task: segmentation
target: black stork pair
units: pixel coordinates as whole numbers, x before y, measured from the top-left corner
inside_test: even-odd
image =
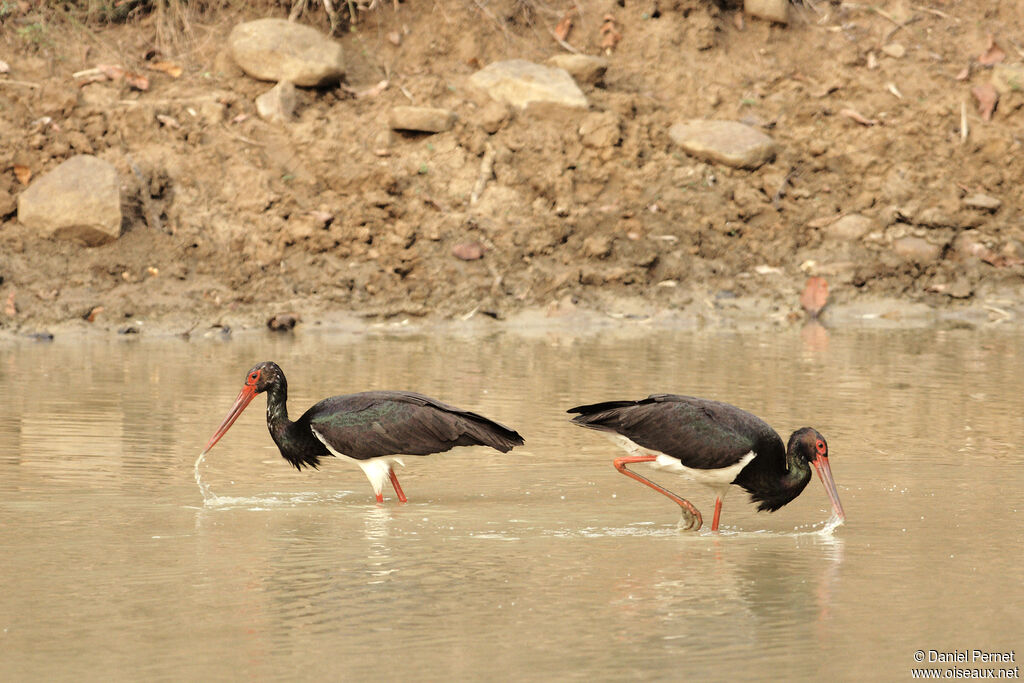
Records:
[[[760,510],[775,511],[799,496],[811,478],[810,465],[816,469],[838,518],[845,517],[829,467],[827,443],[815,429],[803,428],[793,432],[785,449],[778,434],[758,417],[724,402],[661,393],[638,401],[615,401],[571,408],[574,424],[608,433],[630,454],[614,460],[615,469],[667,496],[681,507],[689,529],[701,528],[702,514],[689,502],[625,467],[629,464],[647,462],[709,486],[715,491],[716,499],[712,530],[718,530],[722,499],[731,484],[747,490]],[[389,479],[400,502],[407,502],[392,465],[401,457],[445,452],[457,446],[483,445],[504,453],[525,442],[517,432],[485,417],[413,392],[377,391],[331,397],[318,402],[294,422],[287,418],[287,381],[278,364],[264,361],[251,369],[233,406],[205,447],[204,455],[217,443],[258,393],[267,392],[267,426],[282,456],[298,469],[319,466],[321,458],[330,455],[349,460],[361,467],[371,483],[378,503],[383,502],[383,483]]]

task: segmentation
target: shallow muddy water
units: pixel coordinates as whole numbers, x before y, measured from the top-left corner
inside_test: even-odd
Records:
[[[1001,330],[715,332],[651,330],[638,326],[578,336],[563,332],[252,335],[231,340],[135,340],[7,344],[0,364],[0,680],[589,679],[863,678],[905,680],[916,666],[916,650],[1022,652],[1024,433],[1024,333]],[[762,416],[786,438],[797,427],[812,425],[826,436],[847,522],[833,529],[825,490],[815,478],[799,498],[775,514],[757,513],[738,489],[725,499],[721,534],[678,532],[679,507],[613,470],[614,444],[567,422],[566,408],[583,403],[665,391],[724,399]],[[414,389],[518,428],[527,444],[505,455],[478,448],[407,460],[399,474],[410,503],[400,506],[389,489],[379,506],[362,471],[333,458],[318,471],[297,473],[279,456],[266,430],[263,397],[258,398],[198,467],[207,500],[195,481],[193,462],[238,393],[248,367],[272,358],[287,372],[293,419],[322,396],[372,389]],[[691,499],[710,520],[713,494],[666,472],[650,476]],[[969,668],[971,662],[930,666]]]

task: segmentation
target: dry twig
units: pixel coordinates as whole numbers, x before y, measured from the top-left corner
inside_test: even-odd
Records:
[[[485,146],[485,151],[482,158],[480,172],[471,194],[470,201],[471,205],[476,204],[485,187],[486,183],[493,177],[493,169],[496,152],[492,144],[488,142]]]

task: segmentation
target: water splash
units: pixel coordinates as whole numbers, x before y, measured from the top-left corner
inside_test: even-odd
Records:
[[[655,526],[647,523],[620,527],[584,527],[573,529],[565,528],[541,531],[543,534],[561,538],[598,538],[621,537],[661,537],[670,538],[678,535],[677,529],[670,526]]]
[[[271,492],[249,496],[224,496],[210,493],[204,501],[204,508],[221,510],[242,509],[253,511],[261,511],[275,509],[297,508],[307,506],[320,506],[344,500],[353,493],[349,491],[340,491],[326,496],[321,492]],[[376,508],[376,505],[366,504],[366,508]]]
[[[209,503],[212,499],[216,499],[217,497],[209,491],[209,485],[202,482],[200,468],[201,463],[205,460],[206,451],[204,451],[199,456],[195,462],[194,467],[194,476],[205,504]]]
[[[808,536],[832,537],[835,529],[844,524],[844,520],[833,513],[828,520],[795,527],[792,531],[781,531],[763,530],[749,531],[720,525],[719,531],[713,532],[708,529],[702,529],[695,535],[702,536],[776,536],[795,537]]]

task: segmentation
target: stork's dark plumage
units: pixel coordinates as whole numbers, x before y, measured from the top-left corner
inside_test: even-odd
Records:
[[[568,413],[579,413],[572,420],[575,424],[609,433],[631,455],[614,460],[616,469],[667,496],[682,507],[691,529],[699,529],[702,524],[701,514],[691,503],[627,468],[628,463],[653,462],[654,466],[683,474],[714,489],[716,500],[712,530],[718,529],[722,500],[729,486],[735,484],[748,491],[760,510],[774,511],[798,497],[811,478],[810,465],[814,466],[826,490],[835,512],[841,519],[845,517],[830,470],[826,440],[814,429],[806,427],[793,432],[785,449],[778,434],[759,417],[729,404],[699,398],[659,393],[638,401],[614,401],[572,408]]]
[[[447,451],[456,446],[483,445],[504,452],[524,443],[522,437],[513,430],[478,414],[451,406],[423,395],[411,392],[384,391],[366,392],[327,398],[314,405],[294,422],[287,419],[287,383],[281,368],[273,362],[262,362],[247,372],[245,383],[233,406],[204,449],[203,454],[209,451],[228,430],[250,402],[261,392],[267,392],[267,422],[270,433],[282,456],[300,471],[304,467],[318,468],[322,457],[333,455],[353,461],[361,467],[372,485],[378,502],[383,502],[382,488],[385,479],[390,479],[400,502],[407,500],[394,472],[393,463],[403,464],[399,456],[425,455]]]

